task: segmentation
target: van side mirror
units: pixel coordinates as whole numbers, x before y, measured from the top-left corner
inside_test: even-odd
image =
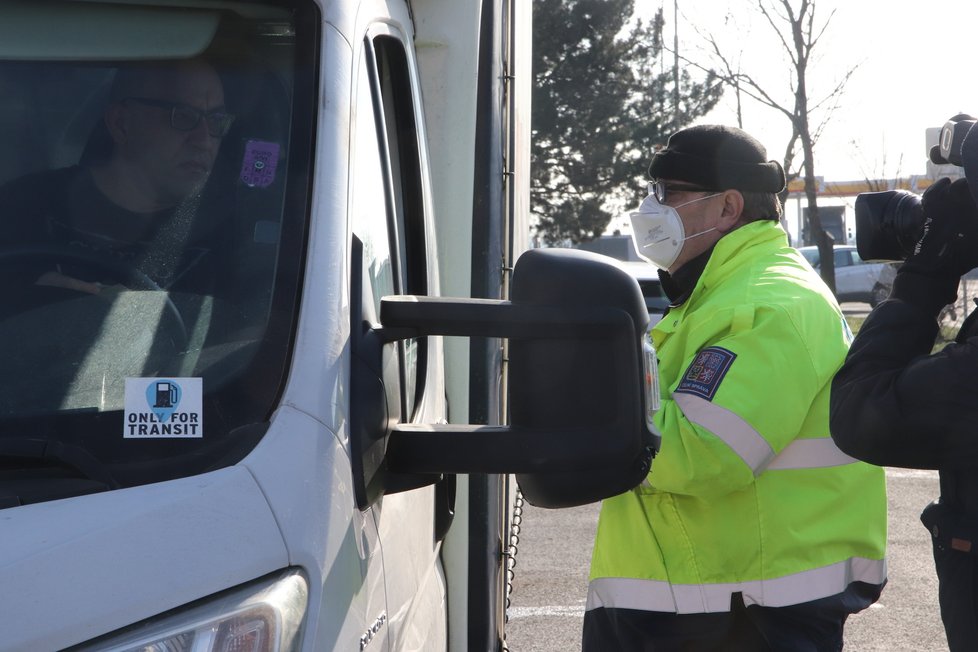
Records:
[[[538,249],[525,252],[516,263],[512,283],[512,301],[406,296],[386,297],[381,301],[380,327],[371,336],[385,342],[432,335],[509,338],[509,426],[398,423],[382,434],[380,422],[356,436],[367,436],[368,443],[351,447],[369,454],[366,461],[375,469],[378,449],[384,451],[383,474],[371,473],[371,478],[384,476],[394,490],[400,477],[437,479],[447,473],[514,473],[528,502],[541,507],[566,507],[593,502],[629,490],[645,479],[659,442],[648,426],[650,379],[647,374],[643,344],[649,319],[643,297],[636,281],[607,258],[587,252],[565,249]],[[355,467],[363,461],[354,458],[354,477],[370,480]],[[351,421],[361,423],[355,406]],[[369,494],[379,495],[375,486]]]
[[[513,303],[563,306],[580,311],[581,329],[568,338],[518,338],[510,340],[510,423],[532,432],[547,433],[553,438],[552,447],[565,447],[575,459],[529,473],[517,473],[517,482],[529,503],[544,507],[566,507],[591,502],[632,489],[644,480],[660,442],[647,426],[645,418],[650,412],[648,393],[653,389],[644,357],[649,317],[643,293],[634,278],[597,254],[580,255],[571,250],[534,250],[545,254],[520,257],[510,293]],[[603,332],[604,337],[595,337],[585,323],[605,311],[618,314],[618,325]]]

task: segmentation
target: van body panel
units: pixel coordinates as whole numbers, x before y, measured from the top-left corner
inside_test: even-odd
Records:
[[[352,57],[348,39],[328,25],[323,33],[323,45],[320,65],[326,72],[322,75],[316,156],[317,182],[313,185],[301,313],[297,326],[295,348],[309,354],[294,356],[281,404],[293,406],[325,425],[344,446],[349,445],[347,428],[349,397],[345,385],[349,376],[350,301],[349,296],[349,245],[351,234],[346,216],[351,110],[350,100]]]
[[[288,566],[288,554],[275,518],[253,476],[245,468],[233,467],[189,478],[5,510],[0,518],[0,648],[7,650],[53,650],[67,647]]]
[[[241,463],[251,470],[264,493],[282,531],[289,558],[288,565],[303,569],[309,584],[309,604],[306,620],[306,638],[315,648],[357,649],[367,621],[373,622],[386,613],[386,596],[384,566],[374,508],[361,512],[353,506],[352,485],[348,452],[322,423],[290,407],[283,407],[275,416],[272,426],[255,451]],[[370,647],[383,645],[388,631],[385,625],[372,639]]]

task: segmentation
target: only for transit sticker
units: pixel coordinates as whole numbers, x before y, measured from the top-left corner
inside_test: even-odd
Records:
[[[126,378],[125,395],[124,438],[131,439],[166,438],[203,438],[202,405],[202,378]]]

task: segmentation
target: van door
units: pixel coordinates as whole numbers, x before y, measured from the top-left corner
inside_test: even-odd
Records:
[[[354,330],[377,322],[381,297],[399,294],[427,295],[437,290],[434,244],[426,231],[430,223],[426,153],[413,56],[405,33],[393,22],[373,23],[364,34],[357,68],[353,127],[356,167],[352,167],[353,247],[354,274],[359,276],[363,290],[361,324],[353,324]],[[387,602],[385,614],[377,616],[391,650],[445,650],[447,643],[446,595],[437,522],[444,524],[444,515],[437,516],[436,499],[445,495],[448,479],[431,486],[437,478],[420,479],[421,487],[388,494],[375,501],[366,496],[378,526],[384,565]],[[386,345],[382,373],[388,417],[393,422],[446,423],[444,375],[439,338],[422,338]]]

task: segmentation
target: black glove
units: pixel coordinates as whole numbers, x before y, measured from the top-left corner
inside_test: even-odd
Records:
[[[936,182],[924,192],[922,202],[924,221],[923,232],[912,253],[901,267],[894,285],[893,296],[916,302],[924,306],[936,315],[942,307],[955,301],[960,276],[978,266],[978,211],[965,178],[952,182],[946,177]]]
[[[923,215],[925,219],[922,234],[907,262],[911,267],[932,275],[952,276],[956,279],[978,266],[978,211],[965,178],[952,182],[946,177],[939,180],[925,191],[922,198]]]

